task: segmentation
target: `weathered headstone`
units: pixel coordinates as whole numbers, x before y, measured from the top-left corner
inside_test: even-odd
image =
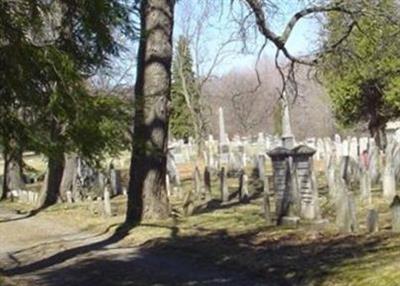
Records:
[[[397,195],[396,195],[393,200],[390,206],[392,215],[392,231],[395,232],[400,232],[400,197]]]
[[[257,157],[257,166],[258,176],[261,181],[264,182],[265,174],[265,156],[263,154],[259,154]]]
[[[220,184],[221,200],[223,203],[228,202],[229,198],[229,194],[227,182],[226,172],[225,167],[222,167],[220,173]]]
[[[273,172],[275,196],[275,207],[278,225],[283,224],[291,224],[296,225],[300,219],[297,215],[296,206],[297,208],[296,195],[293,189],[293,183],[292,172],[290,164],[291,157],[291,150],[283,147],[278,147],[266,153],[271,157],[273,168]]]
[[[166,186],[167,196],[170,197],[172,195],[170,182],[170,178],[168,174],[167,174],[165,178],[165,182]]]
[[[121,171],[113,168],[111,168],[110,171],[110,180],[112,195],[118,195],[122,193],[121,176]]]
[[[340,191],[336,206],[336,223],[339,228],[341,232],[347,233],[356,232],[358,227],[356,217],[356,206],[354,197],[351,192],[346,191],[346,187]]]
[[[272,221],[270,206],[270,202],[269,183],[268,176],[265,176],[263,190],[263,212],[264,218],[268,226],[269,225],[273,222]]]
[[[318,198],[317,187],[313,181],[312,172],[313,166],[313,162],[312,158],[316,151],[313,149],[305,145],[300,145],[292,150],[293,163],[296,173],[297,185],[299,189],[300,199],[300,216],[306,219],[315,220],[319,218],[319,207]]]
[[[201,193],[201,178],[199,168],[196,166],[193,173],[193,186],[194,192],[198,197]]]
[[[105,185],[107,186],[104,189],[104,214],[107,216],[111,216],[112,214],[111,207],[111,203],[110,198],[111,194],[109,185]]]
[[[378,232],[379,230],[379,215],[376,209],[371,209],[368,211],[367,218],[367,230],[369,233]]]
[[[241,170],[239,178],[239,198],[240,202],[248,202],[249,198],[248,183],[248,177],[245,172],[244,170]]]
[[[203,178],[204,180],[204,187],[206,200],[207,200],[211,199],[212,195],[211,186],[211,175],[210,171],[208,167],[205,167],[204,172]]]
[[[384,168],[382,181],[383,185],[383,195],[386,200],[391,201],[393,201],[392,200],[396,194],[396,185],[395,172],[393,158],[394,160],[394,152],[395,154],[397,148],[396,144],[392,141],[387,146],[385,156],[385,164]]]

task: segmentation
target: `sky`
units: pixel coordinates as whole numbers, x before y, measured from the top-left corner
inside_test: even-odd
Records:
[[[247,7],[240,5],[241,1],[236,0],[231,10],[230,0],[179,0],[175,6],[174,43],[182,35],[187,35],[192,44],[192,53],[195,62],[199,63],[197,73],[201,75],[207,74],[210,70],[215,58],[219,62],[211,72],[215,75],[222,75],[235,69],[248,68],[254,68],[259,50],[264,41],[253,24],[246,34],[246,50],[242,41],[238,39],[239,26],[234,21],[242,18],[249,12]],[[295,55],[301,55],[308,54],[313,48],[317,39],[318,23],[311,19],[302,19],[296,25],[287,44],[288,50]],[[105,80],[114,84],[124,84],[133,85],[135,80],[137,43],[130,43],[126,52],[118,59],[113,60],[115,67]],[[275,33],[281,34],[290,18],[303,7],[300,0],[277,0],[279,9],[270,20],[271,27]],[[263,57],[273,59],[276,49],[270,42],[264,50]],[[222,49],[220,57],[215,56],[221,45],[233,37],[237,39]],[[200,30],[199,45],[195,46],[196,40],[194,31]]]
[[[240,5],[238,0],[231,11],[229,6],[230,0],[182,0],[178,2],[175,11],[175,23],[174,36],[175,40],[182,34],[188,34],[187,30],[194,30],[199,19],[204,20],[203,16],[207,3],[211,3],[213,9],[205,19],[202,35],[202,52],[208,60],[208,66],[205,59],[202,63],[204,66],[203,73],[209,70],[210,63],[215,57],[215,53],[223,42],[238,31],[238,25],[233,23],[233,18],[242,18],[248,11],[247,7]],[[226,73],[234,69],[245,67],[254,67],[257,58],[258,52],[264,41],[262,36],[255,30],[253,25],[248,34],[249,50],[245,53],[241,53],[244,44],[239,40],[233,43],[226,48],[227,54],[232,53],[227,58],[218,65],[214,72],[219,75]],[[287,47],[290,52],[295,55],[302,55],[309,54],[315,47],[317,39],[318,24],[316,20],[310,19],[302,19],[296,25],[287,43]],[[276,2],[279,6],[279,11],[275,12],[271,20],[271,27],[278,35],[282,32],[290,18],[303,7],[302,1],[296,0],[281,0]],[[263,57],[274,58],[276,49],[271,43],[267,45],[263,54]],[[225,5],[222,13],[221,10],[221,4]]]

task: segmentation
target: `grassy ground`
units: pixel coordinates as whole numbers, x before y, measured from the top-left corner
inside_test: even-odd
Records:
[[[380,199],[380,190],[375,190],[372,204],[379,210],[381,231],[373,235],[366,232],[365,222],[368,207],[358,202],[358,211],[359,231],[354,234],[340,234],[334,224],[334,210],[324,197],[320,197],[324,217],[331,222],[322,226],[305,222],[296,228],[269,226],[264,222],[261,210],[262,199],[256,196],[249,204],[241,204],[234,198],[229,204],[223,205],[217,203],[202,207],[198,206],[193,216],[185,217],[180,215],[182,199],[178,196],[173,198],[172,202],[177,214],[174,218],[163,221],[149,221],[132,229],[121,243],[127,246],[140,246],[148,250],[174,255],[181,254],[195,259],[201,264],[217,264],[229,269],[248,272],[255,276],[264,278],[273,285],[378,285],[387,286],[400,284],[400,235],[390,232],[390,216],[388,204]],[[103,217],[101,202],[88,202],[71,205],[56,205],[39,214],[61,220],[67,224],[78,225],[83,230],[99,232],[107,230],[111,231],[123,222],[126,199],[120,196],[112,200],[114,216],[110,218]],[[216,177],[213,182],[213,197],[218,198],[218,182]],[[25,211],[26,206],[13,203],[7,206]],[[232,192],[236,189],[237,179],[230,179],[229,182]],[[191,188],[191,181],[185,178],[183,190]],[[256,182],[252,183],[250,191],[255,192]],[[184,170],[189,175],[191,170]]]

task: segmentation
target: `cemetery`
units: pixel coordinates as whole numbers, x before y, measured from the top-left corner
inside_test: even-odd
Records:
[[[126,0],[66,1],[0,0],[0,286],[69,286],[92,285],[271,286],[383,286],[400,285],[400,40],[400,2],[392,0],[365,1],[183,0]]]

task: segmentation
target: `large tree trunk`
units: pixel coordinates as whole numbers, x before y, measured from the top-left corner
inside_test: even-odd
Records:
[[[77,170],[77,162],[78,158],[76,154],[74,153],[70,153],[72,154],[65,154],[65,164],[64,168],[61,182],[60,187],[60,197],[63,202],[64,202],[68,201],[67,196],[67,191],[73,191],[73,187],[76,176]]]
[[[173,13],[175,0],[143,0],[140,7],[141,23],[141,38],[139,46],[137,76],[135,88],[135,110],[133,144],[128,195],[128,204],[126,220],[129,223],[137,223],[144,219],[159,219],[169,217],[169,204],[167,196],[165,180],[166,176],[166,161],[168,137],[168,118],[170,98],[172,47]]]
[[[59,196],[60,186],[63,174],[64,165],[62,158],[49,158],[48,165],[48,169],[45,176],[45,180],[44,180],[39,198],[38,205],[37,204],[38,209],[42,209],[52,205],[56,203]]]
[[[3,155],[4,166],[3,169],[3,178],[2,185],[0,191],[0,200],[6,199],[8,191],[8,182],[7,177],[9,177],[5,174],[8,174],[9,162],[8,153],[6,148],[4,148]]]

